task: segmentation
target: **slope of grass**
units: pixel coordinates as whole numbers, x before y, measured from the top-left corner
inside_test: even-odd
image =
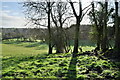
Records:
[[[5,41],[7,42],[3,42],[3,44],[0,44],[2,47],[2,57],[3,55],[2,60],[2,64],[3,62],[2,67],[3,69],[9,66],[9,67],[12,66],[13,66],[19,63],[26,61],[32,61],[34,56],[41,56],[42,58],[42,55],[46,55],[47,53],[47,49],[48,49],[46,44],[41,45],[37,45],[37,43],[39,42],[24,42],[10,41]],[[31,47],[25,47],[28,46],[32,46],[30,45],[35,45],[37,46]]]
[[[34,47],[30,48],[27,48],[22,46],[10,45],[6,44],[2,44],[2,53],[3,57],[6,56],[4,57],[8,56],[17,57],[28,56],[39,55],[37,54],[47,53],[47,48],[45,49],[39,50],[35,50],[38,48],[32,48]],[[46,47],[46,46],[45,45],[45,47]]]
[[[118,67],[112,62],[104,60],[99,59],[95,56],[90,56],[86,55],[78,56],[76,61],[77,61],[76,65],[73,65],[75,59],[72,59],[72,57],[71,53],[67,53],[63,54],[57,54],[45,55],[41,57],[39,56],[33,57],[31,61],[30,57],[25,61],[21,61],[15,65],[3,68],[3,73],[2,73],[4,78],[16,78],[14,77],[21,78],[68,78],[68,76],[69,74],[72,78],[77,78],[81,80],[90,78],[93,79],[101,78],[102,79],[115,79],[120,77],[119,75],[120,73]],[[73,71],[75,70],[76,72],[76,76],[75,74],[70,75],[72,73],[68,73],[69,70]],[[14,57],[12,60],[16,60]],[[71,65],[70,67],[70,63],[72,63]]]
[[[2,72],[3,78],[42,78],[76,78],[80,80],[89,79],[87,78],[96,79],[100,78],[103,79],[119,79],[120,77],[120,72],[119,70],[120,62],[113,62],[109,60],[103,60],[93,55],[94,56],[85,55],[77,56],[74,60],[74,56],[73,58],[71,53],[52,54],[48,55],[47,54],[47,45],[39,42],[7,42],[3,44],[1,44],[3,49],[2,52],[3,56],[2,61],[2,68],[3,66]],[[83,51],[90,50],[94,49],[94,47],[84,46],[82,46]],[[75,72],[77,74],[71,74],[71,72]],[[81,54],[80,52],[79,54]]]
[[[3,76],[7,78],[8,77],[14,77],[12,78],[17,77],[21,78],[20,77],[22,78],[25,77],[28,78],[26,77],[31,78],[44,78],[42,77],[47,78],[53,78],[60,77],[62,74],[63,76],[62,72],[64,72],[64,76],[64,78],[67,73],[67,70],[69,65],[70,57],[66,58],[59,58],[61,57],[55,58],[51,57],[49,58],[45,57],[45,59],[36,59],[32,61],[25,61],[20,63],[16,65],[11,67],[5,68],[5,70],[3,70]]]
[[[78,56],[77,69],[77,77],[81,79],[82,78],[87,78],[96,79],[94,78],[98,79],[96,78],[109,79],[114,79],[119,77],[120,79],[119,72],[120,74],[118,66],[109,60],[104,60],[97,58],[99,57],[93,56],[83,55],[85,56]]]

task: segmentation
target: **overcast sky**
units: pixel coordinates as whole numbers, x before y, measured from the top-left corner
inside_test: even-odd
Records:
[[[23,12],[23,8],[22,7],[20,3],[19,5],[20,1],[21,0],[3,0],[0,2],[1,4],[0,8],[1,6],[0,13],[2,13],[0,16],[0,20],[1,24],[0,22],[0,27],[7,28],[14,28],[12,27],[17,28],[15,27],[19,28],[23,28],[24,27],[25,28],[27,26],[23,26],[28,22],[25,20],[25,16]],[[82,0],[82,4],[84,8],[86,6],[89,5],[92,0]],[[85,16],[82,22],[82,24],[89,24],[89,21],[88,16]],[[99,0],[95,0],[97,1]]]

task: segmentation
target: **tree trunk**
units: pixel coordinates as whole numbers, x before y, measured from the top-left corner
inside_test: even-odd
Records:
[[[115,53],[120,53],[120,31],[118,21],[119,23],[118,16],[118,2],[116,0],[115,5],[115,46],[114,47]]]
[[[105,8],[104,17],[104,21],[103,34],[102,45],[101,43],[102,46],[101,47],[104,52],[107,48],[108,50],[108,45],[107,47],[108,43],[107,32],[107,14],[108,14],[107,10],[108,6],[108,2],[106,0],[105,4]]]
[[[92,12],[93,20],[95,23],[96,31],[98,32],[97,37],[97,41],[96,39],[97,43],[97,48],[99,51],[100,47],[101,38],[100,35],[101,37],[100,33],[100,32],[97,21],[95,14],[94,6],[94,2],[92,2]]]
[[[57,34],[56,38],[57,38],[55,43],[56,47],[56,53],[64,53],[64,46],[63,42],[64,44],[62,33],[60,29],[60,27],[57,32]]]
[[[62,27],[58,28],[60,29],[56,29],[58,30],[57,33],[58,34],[57,37],[58,38],[56,42],[56,53],[64,53],[65,51],[64,36]]]
[[[56,47],[56,53],[64,53],[64,48],[62,44],[58,44]],[[60,41],[60,43],[61,43],[61,42]]]
[[[75,31],[75,35],[74,44],[74,48],[73,53],[77,53],[78,53],[79,39],[79,31],[80,23],[82,19],[83,14],[82,13],[83,9],[82,11],[82,5],[80,1],[80,0],[79,1],[79,14],[78,16],[76,11],[75,10],[75,6],[74,8],[73,2],[69,2],[72,8],[74,16],[76,17],[76,22]],[[75,55],[77,54],[73,54]]]
[[[51,34],[50,21],[50,13],[51,11],[50,6],[50,2],[48,2],[48,30],[49,42],[49,47],[48,54],[52,54],[52,49],[51,38]]]
[[[97,49],[100,50],[101,46],[100,48],[101,42],[101,36],[100,38],[101,34],[100,36],[100,31],[96,30],[98,31],[97,40]]]
[[[79,40],[79,31],[80,23],[79,19],[75,19],[78,21],[76,21],[75,32],[74,47],[73,53],[78,53]]]

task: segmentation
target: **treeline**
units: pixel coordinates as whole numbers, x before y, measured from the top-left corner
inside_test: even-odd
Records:
[[[25,41],[23,42],[28,41],[30,42],[40,40],[47,43],[48,39],[48,37],[47,30],[48,32],[47,28],[2,28],[2,40],[17,39],[19,41]],[[81,28],[81,33],[79,37],[81,40],[88,40],[89,42],[90,38],[91,25],[82,25]],[[66,39],[70,42],[68,43],[71,44],[73,43],[69,43],[72,42],[74,39],[74,35],[75,31],[74,33],[75,25],[71,25],[71,26],[67,28],[63,28],[68,39]],[[51,30],[52,30],[52,39],[55,40],[54,37],[55,39],[57,35],[55,34],[57,33],[56,28],[53,27]],[[53,42],[55,42],[54,40]]]
[[[64,28],[64,26],[70,25],[71,22],[74,17],[75,22],[74,37],[73,36],[74,42],[73,54],[74,53],[78,53],[79,43],[79,37],[81,33],[80,30],[81,26],[81,22],[86,14],[88,14],[89,17],[92,25],[93,27],[93,31],[92,33],[96,42],[97,48],[96,46],[96,50],[100,50],[103,52],[107,52],[105,51],[109,50],[110,44],[109,46],[110,37],[108,37],[108,25],[111,20],[113,21],[112,24],[114,24],[114,31],[113,33],[115,34],[113,40],[115,41],[114,45],[115,44],[113,49],[114,51],[117,55],[120,54],[120,44],[119,46],[120,40],[119,25],[120,25],[119,21],[118,10],[118,4],[117,0],[112,3],[112,5],[115,5],[115,7],[111,7],[107,5],[109,4],[108,0],[106,0],[103,2],[92,2],[84,8],[83,9],[82,3],[80,0],[77,2],[73,2],[70,0],[65,2],[59,1],[53,2],[49,0],[47,1],[42,2],[40,1],[36,1],[36,2],[31,0],[31,1],[24,2],[22,5],[25,10],[26,18],[30,21],[28,22],[34,24],[32,25],[38,28],[41,26],[43,26],[47,28],[48,37],[47,40],[49,45],[49,49],[48,53],[52,55],[52,51],[53,45],[56,49],[56,53],[62,53],[66,52],[66,47],[68,47],[69,46],[67,41],[68,37],[68,35],[66,35],[66,31],[62,28]],[[52,28],[53,25],[55,28],[54,32],[56,32],[57,33],[53,33]],[[77,5],[79,6],[76,6]],[[53,35],[54,34],[56,35]]]
[[[32,28],[2,28],[2,40],[13,39],[17,39],[19,41],[34,41],[39,40],[43,40],[46,38],[43,36],[48,35],[46,33],[46,29],[38,28],[40,29]]]

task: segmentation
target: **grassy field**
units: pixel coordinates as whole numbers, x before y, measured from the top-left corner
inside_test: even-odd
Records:
[[[93,79],[97,78],[108,79],[113,79],[120,78],[120,74],[119,69],[120,62],[116,62],[116,64],[109,60],[102,60],[95,56],[83,55],[75,57],[74,56],[73,58],[71,53],[67,53],[55,54],[48,55],[47,52],[48,49],[47,44],[40,42],[27,42],[9,41],[3,41],[2,45],[2,56],[3,54],[2,63],[2,74],[3,78],[77,78],[81,80],[89,78]],[[86,51],[94,49],[94,46],[89,45],[91,46],[85,45],[87,46],[82,46],[83,51]],[[56,50],[52,51],[55,52],[55,51]],[[80,54],[82,53],[77,53]]]
[[[20,46],[13,44],[2,44],[2,53],[3,57],[6,56],[18,57],[22,57],[23,55],[26,56],[32,56],[40,54],[47,53],[47,49],[46,45],[42,46],[43,48],[44,47],[46,48],[41,50],[41,48],[40,49],[41,46],[38,47],[25,47],[20,45]]]
[[[26,56],[34,56],[40,54],[47,54],[48,48],[47,44],[40,42],[24,42],[10,41],[3,41],[3,44],[0,44],[2,47],[2,53],[3,57],[6,56],[19,57],[23,57],[23,55]],[[85,46],[81,46],[81,47],[83,50],[84,51],[88,51],[93,49],[96,47],[89,45],[91,46],[86,45]],[[55,50],[53,50],[53,53],[55,53]],[[84,43],[82,40],[82,45]],[[72,45],[71,47],[73,48]]]

